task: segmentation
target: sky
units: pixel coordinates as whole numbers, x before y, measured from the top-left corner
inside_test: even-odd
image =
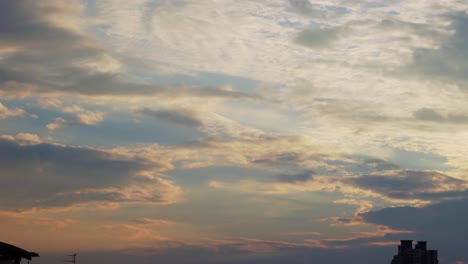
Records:
[[[0,0],[0,240],[41,254],[32,264],[61,263],[75,252],[79,263],[229,263],[233,264],[302,263],[390,263],[400,239],[427,240],[429,248],[439,250],[440,263],[455,264],[468,263],[466,247],[468,207],[468,2],[461,0],[171,0],[66,0]]]

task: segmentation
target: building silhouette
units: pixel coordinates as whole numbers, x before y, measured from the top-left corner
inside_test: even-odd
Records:
[[[17,247],[13,245],[2,242],[0,242],[0,263],[9,263],[20,264],[22,258],[29,260],[30,260],[34,257],[39,257],[39,254],[34,252],[30,252],[21,248]]]
[[[439,264],[437,250],[427,250],[427,241],[418,241],[413,249],[413,240],[401,240],[401,245],[398,246],[398,254],[393,257],[391,264]]]

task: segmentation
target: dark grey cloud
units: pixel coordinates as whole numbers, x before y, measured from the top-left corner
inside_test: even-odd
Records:
[[[434,110],[429,108],[421,108],[413,113],[414,118],[424,121],[435,121],[437,122],[444,121],[445,118]]]
[[[19,0],[15,1],[0,1],[0,46],[20,46],[30,48],[39,48],[57,51],[57,49],[85,46],[93,43],[92,39],[83,37],[79,34],[53,24],[49,18],[54,15],[75,14],[79,14],[79,7],[74,8],[73,3],[66,5],[56,1],[49,1]]]
[[[152,117],[178,125],[190,127],[199,127],[203,125],[203,123],[197,116],[195,112],[187,109],[157,109],[155,110],[147,108],[143,108],[136,111],[136,112]]]
[[[360,155],[347,155],[344,157],[351,159],[353,162],[343,162],[331,161],[329,162],[332,166],[333,164],[342,166],[347,171],[358,174],[364,174],[384,171],[393,170],[397,170],[401,167],[389,161],[373,157]]]
[[[414,118],[418,120],[424,121],[437,122],[451,123],[456,124],[463,124],[468,123],[468,117],[467,115],[457,114],[449,114],[445,116],[441,114],[435,110],[430,108],[421,108],[413,113]]]
[[[0,208],[12,210],[17,210],[35,207],[48,207],[65,206],[77,203],[96,201],[116,202],[131,201],[136,201],[140,199],[145,199],[149,202],[162,201],[161,195],[157,193],[147,197],[131,195],[125,190],[130,186],[147,186],[151,184],[160,185],[159,179],[150,179],[136,176],[141,172],[152,168],[148,162],[131,158],[120,157],[114,153],[88,148],[57,145],[45,143],[23,145],[11,139],[0,138],[0,177],[1,181],[0,190],[4,198],[0,202]]]
[[[76,204],[101,203],[140,203],[163,204],[175,202],[169,199],[165,196],[164,183],[157,178],[153,179],[137,178],[132,178],[128,183],[115,186],[117,187],[97,188],[92,188],[66,192],[61,192],[49,195],[49,196],[39,200],[36,200],[34,206],[43,208],[54,207],[65,207]],[[149,195],[142,194],[147,191],[147,185],[153,186],[153,192]],[[126,190],[126,188],[131,188],[131,191]]]
[[[353,120],[363,123],[397,123],[402,126],[410,126],[411,128],[422,129],[427,129],[427,127],[421,126],[421,123],[416,123],[413,121],[434,122],[452,124],[468,124],[468,115],[460,113],[455,113],[441,114],[438,110],[427,107],[420,108],[413,112],[411,117],[400,117],[381,114],[373,112],[367,112],[355,107],[346,107],[338,106],[338,104],[331,104],[321,108],[323,115],[329,115],[340,119]],[[361,129],[356,132],[362,132],[362,129]]]
[[[468,123],[468,117],[467,115],[457,114],[449,114],[446,118],[446,119],[448,122],[457,123]]]
[[[404,69],[405,72],[426,78],[433,79],[437,79],[446,82],[459,84],[462,89],[467,89],[466,82],[468,79],[467,71],[468,73],[468,47],[466,44],[468,41],[468,14],[464,12],[446,15],[451,22],[446,30],[453,31],[453,34],[440,35],[436,35],[437,39],[440,43],[438,48],[420,48],[415,50],[413,56],[413,62]]]
[[[262,164],[267,164],[272,165],[280,163],[295,163],[304,160],[305,156],[301,153],[293,152],[283,152],[264,157],[261,159],[257,159],[252,161],[253,163]]]
[[[311,9],[312,8],[312,4],[307,0],[289,0],[290,5],[293,7],[298,9],[298,11],[306,11]]]
[[[312,48],[325,48],[331,46],[334,41],[338,39],[341,28],[317,28],[315,29],[306,29],[302,31],[296,36],[295,41],[296,43]]]
[[[348,13],[351,11],[345,7],[341,6],[337,6],[317,4],[313,1],[311,2],[308,0],[289,0],[289,3],[292,9],[300,14],[307,16],[321,18],[331,18]]]
[[[299,183],[308,181],[313,179],[313,175],[315,175],[315,172],[311,170],[308,170],[301,173],[293,174],[282,174],[278,176],[278,180],[281,182],[288,183]]]
[[[400,167],[392,163],[381,159],[375,158],[368,158],[363,161],[363,165],[364,164],[375,169],[376,171],[395,170],[399,169]]]
[[[259,98],[255,95],[214,87],[208,87],[181,85],[168,85],[145,83],[139,83],[126,81],[132,77],[120,71],[103,71],[99,68],[91,68],[84,66],[83,62],[95,61],[103,57],[112,58],[119,64],[119,55],[107,53],[100,41],[84,32],[79,32],[53,23],[51,17],[63,16],[65,21],[67,16],[82,16],[82,10],[78,7],[74,8],[74,3],[66,3],[48,0],[43,1],[19,0],[17,1],[1,1],[0,6],[0,48],[15,48],[13,52],[3,54],[0,63],[0,90],[15,93],[30,91],[41,93],[63,92],[95,96],[104,95],[124,96],[129,95],[156,95],[243,98]],[[22,91],[22,85],[17,85],[13,88],[9,87],[10,83],[27,85]]]
[[[70,69],[79,74],[75,77],[63,76],[58,82],[66,80],[68,81],[57,86],[53,86],[56,90],[89,95],[113,95],[117,96],[134,95],[163,95],[176,97],[183,96],[212,97],[241,98],[261,99],[258,96],[242,92],[227,90],[216,87],[191,86],[182,84],[154,84],[132,83],[122,80],[129,77],[122,74],[91,73],[90,74],[81,70]]]
[[[300,14],[305,16],[318,17],[323,18],[325,15],[323,11],[321,12],[318,5],[313,5],[310,1],[306,0],[289,0],[290,5],[292,8],[292,10]]]
[[[468,253],[465,249],[466,239],[468,232],[466,225],[468,221],[468,199],[447,201],[422,207],[394,207],[366,213],[362,214],[364,220],[371,223],[388,226],[395,229],[400,229],[411,230],[416,233],[407,235],[401,239],[428,240],[432,247],[439,250],[439,259],[446,263],[453,263],[458,260],[468,262]]]
[[[461,200],[447,201],[422,207],[397,207],[387,208],[377,211],[373,211],[362,214],[365,220],[372,223],[384,225],[395,228],[428,232],[452,232],[450,233],[461,232],[466,233],[468,230],[463,231],[460,227],[465,225],[468,220],[468,200],[463,199]],[[435,230],[436,225],[439,230]],[[459,231],[455,229],[460,228]]]
[[[458,199],[466,196],[467,191],[463,187],[467,182],[433,171],[399,170],[395,170],[382,173],[378,173],[366,174],[361,176],[346,178],[343,182],[359,188],[369,190],[387,197],[397,199],[418,199],[430,201],[448,199]]]
[[[295,43],[311,48],[326,48],[332,45],[338,38],[343,29],[342,27],[320,28],[313,25],[310,27],[304,29],[298,33],[294,39]],[[305,16],[309,17],[325,19],[333,19],[346,14],[350,12],[350,10],[342,6],[338,6],[318,4],[305,0],[289,0],[291,10]]]
[[[15,82],[30,85],[35,88],[32,91],[40,93],[49,93],[60,92],[96,96],[111,95],[115,96],[144,95],[150,96],[159,95],[178,97],[185,96],[208,97],[242,98],[261,99],[256,95],[214,87],[192,86],[181,84],[149,84],[129,82],[124,80],[130,78],[123,73],[101,73],[84,69],[73,65],[75,60],[93,59],[94,56],[105,54],[105,51],[87,50],[79,51],[86,54],[77,54],[72,50],[50,54],[46,52],[39,54],[32,54],[26,51],[21,54],[13,54],[4,57],[0,64],[0,89],[8,92],[22,92],[21,86],[16,86],[12,89],[7,86],[8,82]],[[32,88],[28,86],[23,91],[31,91]]]

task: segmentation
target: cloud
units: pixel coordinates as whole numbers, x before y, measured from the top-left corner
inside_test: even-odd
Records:
[[[365,165],[370,167],[377,171],[391,170],[395,170],[400,168],[400,167],[392,163],[381,159],[375,158],[367,158],[369,159],[365,159],[363,162]]]
[[[440,257],[446,262],[460,260],[468,261],[468,253],[463,249],[468,233],[465,227],[468,217],[468,199],[446,201],[421,207],[401,207],[385,208],[381,210],[366,213],[362,215],[367,222],[386,226],[414,231],[414,234],[406,235],[405,238],[417,240],[428,240],[433,246],[441,252]]]
[[[401,20],[399,20],[394,17],[390,16],[380,21],[380,25],[384,31],[395,31],[395,32],[404,30],[412,34],[418,35],[422,37],[429,38],[440,37],[438,38],[444,37],[443,31],[437,28],[425,23]],[[425,43],[419,43],[423,45]]]
[[[64,127],[75,126],[93,126],[98,124],[102,122],[103,121],[104,113],[103,113],[99,111],[96,112],[86,111],[84,112],[78,113],[77,115],[70,119],[56,118],[53,123],[49,123],[46,127],[50,130],[56,130]]]
[[[18,108],[10,109],[4,105],[0,102],[0,120],[3,119],[12,117],[23,116],[25,113],[26,112],[22,109]]]
[[[89,112],[79,113],[76,117],[76,121],[78,124],[87,125],[95,125],[99,123],[103,120],[103,113],[98,111],[97,112],[93,112],[87,111]]]
[[[29,94],[51,94],[64,93],[77,95],[98,96],[103,96],[107,95],[116,96],[158,96],[181,97],[188,96],[199,97],[243,99],[262,99],[257,95],[236,91],[226,90],[221,87],[213,87],[193,86],[181,84],[147,84],[123,81],[123,79],[129,78],[125,74],[103,73],[89,72],[79,67],[73,66],[67,66],[71,61],[80,57],[73,57],[68,61],[61,62],[62,66],[57,69],[42,62],[56,59],[41,54],[38,58],[24,58],[28,60],[33,59],[34,61],[27,62],[28,65],[21,65],[20,58],[14,56],[10,56],[0,62],[0,89],[6,92],[12,92],[11,85],[15,86],[15,92]],[[11,68],[20,69],[16,72],[10,71],[8,65],[15,66]],[[44,72],[55,72],[54,76],[46,76]],[[28,69],[27,66],[32,64],[35,69]],[[68,54],[60,58],[63,59],[72,55]],[[27,54],[23,54],[20,56],[27,56]],[[6,69],[1,69],[3,65]],[[16,86],[12,84],[21,84]]]
[[[403,204],[427,204],[447,200],[454,200],[468,197],[468,185],[466,181],[454,178],[435,171],[413,170],[375,170],[370,173],[362,174],[358,172],[353,172],[354,167],[338,169],[334,171],[310,174],[306,172],[298,174],[285,174],[276,181],[272,182],[267,182],[260,180],[243,180],[236,182],[211,181],[208,185],[214,188],[229,190],[238,193],[244,193],[279,196],[284,195],[292,195],[303,192],[332,193],[336,195],[343,195],[347,199],[335,200],[334,203],[358,206],[356,213],[361,213],[369,210],[373,207],[385,206],[389,203]],[[354,225],[360,221],[356,215],[355,219],[339,217],[330,218],[333,222]]]
[[[78,69],[78,78],[74,78],[70,80],[71,84],[66,84],[54,86],[55,90],[64,92],[75,93],[93,96],[113,95],[114,96],[142,95],[149,96],[161,96],[182,97],[186,96],[220,98],[229,98],[238,99],[242,98],[253,99],[260,99],[260,96],[237,91],[226,90],[221,87],[212,87],[192,86],[180,84],[169,84],[161,85],[157,84],[151,85],[152,84],[133,83],[122,81],[126,76],[122,75],[108,74],[89,74],[81,73]],[[46,92],[48,90],[41,90]]]
[[[169,149],[167,153],[162,156],[183,158],[185,166],[190,167],[192,162],[195,164],[201,164],[205,167],[214,166],[218,166],[239,165],[247,167],[262,167],[273,168],[277,167],[288,168],[299,168],[303,167],[312,169],[319,166],[327,166],[325,159],[340,159],[339,155],[333,150],[313,144],[308,138],[299,136],[288,136],[260,135],[260,136],[249,138],[207,138],[201,139]]]
[[[148,218],[142,217],[144,218],[137,218],[132,221],[133,223],[145,225],[153,225],[160,226],[173,225],[177,223],[169,220],[157,219]]]
[[[394,237],[406,235],[414,233],[408,230],[402,230],[392,229],[386,226],[382,225],[378,225],[373,228],[374,230],[370,231],[358,232],[354,235],[350,237],[340,238],[309,239],[305,241],[317,245],[318,247],[330,249],[340,249],[366,247],[374,245],[375,246],[380,246],[397,245],[399,240]]]
[[[8,197],[0,202],[0,208],[11,210],[18,210],[32,208],[65,207],[77,204],[96,203],[121,203],[130,202],[164,204],[171,203],[177,200],[181,192],[180,188],[168,180],[153,176],[154,172],[162,168],[155,163],[139,159],[113,151],[79,147],[66,146],[40,142],[35,135],[20,134],[15,137],[7,136],[0,137],[0,165],[2,169],[0,176],[2,183],[0,187],[0,192]]]
[[[13,46],[19,46],[28,48],[37,47],[55,50],[70,46],[75,47],[85,46],[85,44],[92,44],[91,39],[83,38],[79,32],[74,32],[71,28],[67,28],[69,21],[63,21],[64,23],[60,25],[56,24],[58,18],[82,14],[83,8],[78,1],[72,1],[66,4],[53,0],[46,0],[39,4],[35,1],[27,0],[20,0],[12,2],[2,2],[0,5],[1,14],[0,23],[0,45]]]
[[[437,122],[442,123],[464,124],[468,123],[468,117],[467,115],[457,114],[449,114],[446,116],[444,116],[435,110],[430,108],[421,108],[413,113],[414,118],[421,121]]]
[[[462,89],[466,91],[466,86],[468,66],[467,62],[468,54],[468,48],[466,44],[468,40],[468,14],[465,12],[458,12],[456,13],[446,14],[445,18],[449,20],[451,24],[445,29],[451,33],[438,36],[439,45],[435,48],[419,48],[414,51],[412,63],[408,65],[405,69],[408,73],[423,77],[423,78],[436,79],[446,82],[459,84]]]
[[[310,12],[310,9],[312,9],[312,4],[307,0],[289,0],[290,5],[293,7],[297,9],[297,11],[304,12]]]
[[[315,18],[330,18],[350,12],[346,7],[342,6],[333,6],[332,3],[327,2],[319,3],[311,2],[308,0],[289,0],[289,3],[293,10],[303,15]]]
[[[375,193],[391,199],[411,200],[412,199],[432,201],[447,199],[456,199],[465,196],[467,191],[465,191],[467,186],[466,182],[434,171],[397,170],[396,170],[393,171],[381,172],[348,178],[341,180],[346,184],[362,189],[371,191]]]
[[[355,174],[363,174],[383,171],[392,170],[397,170],[402,168],[391,161],[387,159],[387,160],[370,156],[362,155],[345,155],[349,160],[340,164],[342,168],[348,172]],[[333,161],[329,162],[333,164]]]
[[[209,87],[174,84],[167,85],[125,80],[130,79],[117,54],[106,51],[102,42],[87,33],[87,27],[92,26],[91,22],[87,22],[82,4],[78,1],[65,4],[55,0],[46,0],[40,4],[35,1],[25,0],[21,0],[8,3],[0,3],[0,52],[1,56],[0,65],[0,90],[6,93],[43,94],[54,94],[61,93],[94,96],[112,95],[116,96],[139,95],[152,95],[214,97],[243,98],[252,98],[256,99],[260,97],[247,93],[227,90],[219,87]]]
[[[299,183],[307,181],[312,180],[314,174],[316,174],[314,171],[310,170],[300,173],[296,174],[283,174],[278,176],[278,180],[281,182],[288,183]]]
[[[198,127],[203,125],[203,123],[197,116],[195,112],[187,109],[162,109],[154,110],[147,108],[143,108],[136,111],[136,112],[152,117],[156,118],[163,121],[182,126],[193,127]]]
[[[42,143],[42,139],[37,135],[36,134],[24,133],[19,133],[14,137],[19,144],[37,144]]]
[[[413,113],[413,115],[416,119],[424,121],[433,121],[437,122],[444,121],[445,118],[434,110],[429,108],[421,108]]]
[[[321,28],[319,29],[306,29],[300,32],[295,39],[295,42],[302,45],[312,48],[323,48],[330,47],[334,41],[338,39],[341,29],[337,28]]]
[[[156,177],[132,177],[130,181],[125,185],[116,187],[100,188],[94,188],[82,189],[74,191],[59,192],[52,196],[35,201],[37,206],[45,208],[50,207],[69,207],[74,205],[101,204],[139,203],[146,204],[162,205],[175,203],[180,200],[181,189],[170,181]]]
[[[250,126],[243,123],[216,113],[214,112],[205,112],[203,115],[203,127],[200,128],[201,131],[207,134],[211,137],[216,138],[257,138],[261,136],[265,133],[259,129]]]
[[[436,153],[428,153],[424,151],[414,151],[397,148],[391,150],[391,153],[388,158],[389,161],[401,167],[401,168],[417,170],[427,170],[444,171],[448,171],[453,168],[453,167],[448,164],[448,157],[440,155]]]
[[[76,28],[67,27],[72,24],[70,19],[78,18],[84,9],[77,0],[64,5],[59,1],[47,0],[40,3],[34,1],[20,0],[7,3],[3,1],[0,5],[1,14],[0,25],[0,48],[6,48],[7,52],[3,54],[0,63],[0,89],[8,91],[8,83],[28,84],[47,90],[60,80],[64,81],[66,72],[73,74],[71,63],[74,59],[82,57],[93,57],[103,52],[99,47],[99,41],[86,36]],[[21,92],[18,88],[15,92]]]

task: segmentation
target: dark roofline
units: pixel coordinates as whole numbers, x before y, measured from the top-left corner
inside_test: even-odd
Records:
[[[2,259],[17,260],[23,258],[31,261],[32,257],[39,257],[39,254],[34,252],[30,252],[21,248],[18,247],[4,242],[0,242],[0,255]]]

